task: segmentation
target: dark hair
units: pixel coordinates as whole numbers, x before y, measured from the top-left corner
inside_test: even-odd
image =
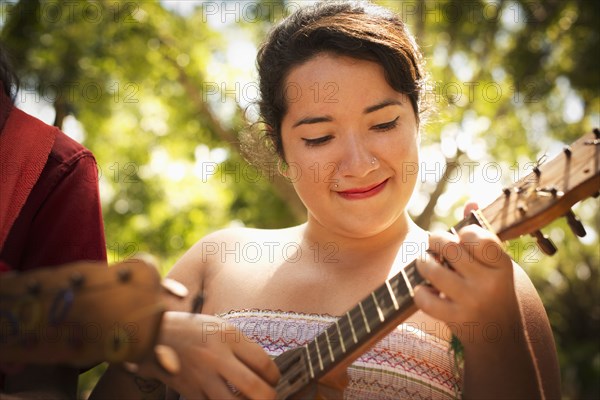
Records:
[[[14,102],[18,91],[19,86],[19,82],[18,78],[11,65],[10,59],[8,54],[1,42],[0,45],[0,80],[2,84],[0,88],[6,95],[9,98]]]
[[[257,58],[260,94],[259,107],[261,120],[266,126],[263,136],[270,140],[269,147],[283,160],[284,155],[281,137],[281,122],[287,111],[284,86],[291,69],[325,52],[376,62],[384,68],[386,80],[394,90],[405,94],[409,97],[418,121],[421,108],[421,99],[425,81],[422,56],[412,36],[407,30],[402,20],[391,11],[364,1],[327,1],[298,10],[280,23],[270,32],[265,43],[260,47]]]

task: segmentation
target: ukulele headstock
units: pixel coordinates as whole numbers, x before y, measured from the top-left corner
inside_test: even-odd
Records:
[[[530,233],[536,238],[542,250],[547,254],[553,254],[557,248],[541,233],[540,229],[555,219],[565,215],[571,228],[577,236],[585,236],[585,228],[570,209],[575,203],[590,196],[597,196],[600,191],[600,130],[595,129],[569,146],[564,147],[563,152],[549,161],[536,165],[532,172],[509,187],[505,188],[502,196],[480,211],[490,228],[502,241],[509,240]]]

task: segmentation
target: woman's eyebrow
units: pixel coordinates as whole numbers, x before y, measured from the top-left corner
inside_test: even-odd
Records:
[[[301,125],[308,124],[315,124],[325,122],[332,122],[333,118],[329,116],[320,116],[318,117],[309,117],[303,118],[293,124],[292,128],[295,128]],[[402,102],[395,100],[389,99],[375,105],[367,107],[363,112],[363,114],[368,114],[389,106],[396,105],[402,106]]]
[[[328,116],[321,116],[319,117],[307,117],[300,120],[295,123],[292,127],[293,128],[305,124],[313,124],[325,122],[330,122],[334,119]]]
[[[375,105],[367,107],[363,112],[363,114],[368,114],[392,105],[397,105],[401,106],[402,104],[403,103],[397,100],[393,100],[389,99],[391,100],[385,100]]]

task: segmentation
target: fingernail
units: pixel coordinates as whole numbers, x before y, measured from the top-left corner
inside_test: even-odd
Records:
[[[164,370],[173,375],[178,373],[181,369],[181,364],[178,356],[174,349],[168,346],[164,345],[156,345],[154,350],[157,360],[159,364]]]
[[[123,365],[124,369],[131,373],[136,373],[139,371],[139,367],[138,364],[133,363],[129,362],[124,362]]]
[[[184,285],[179,282],[169,278],[165,278],[161,283],[164,288],[170,293],[180,298],[185,298],[188,294],[188,289]]]

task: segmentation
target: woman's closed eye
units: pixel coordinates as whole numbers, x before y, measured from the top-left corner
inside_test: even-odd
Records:
[[[324,144],[333,138],[332,134],[320,137],[314,139],[302,138],[303,142],[304,141],[306,146],[317,146],[323,144]]]
[[[383,132],[388,131],[393,129],[397,126],[399,118],[399,116],[394,119],[394,120],[384,123],[379,124],[372,127],[371,129],[376,131]]]
[[[322,145],[333,139],[333,135],[326,135],[321,137],[315,138],[302,138],[306,146],[311,147]],[[397,127],[400,116],[397,116],[394,120],[372,126],[371,129],[380,132],[385,132],[393,129]]]

